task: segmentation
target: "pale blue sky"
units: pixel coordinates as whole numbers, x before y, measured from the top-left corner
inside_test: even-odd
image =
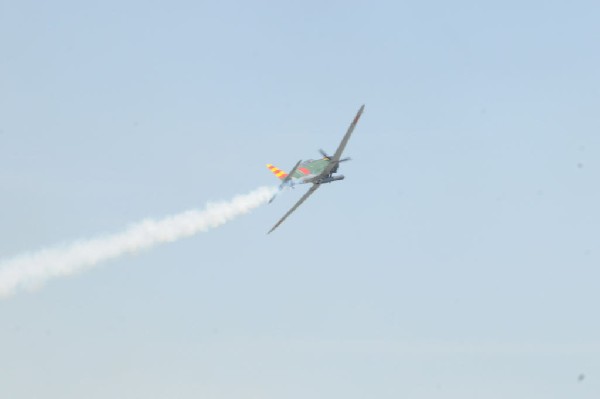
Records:
[[[146,217],[162,217],[277,182],[264,166],[269,162],[288,170],[299,158],[316,158],[318,147],[333,151],[361,103],[367,107],[346,152],[354,161],[343,164],[344,181],[323,188],[272,235],[264,234],[304,191],[287,192],[275,202],[214,231],[113,261],[74,277],[54,280],[36,293],[21,293],[0,303],[0,393],[7,398],[375,398],[597,398],[600,393],[600,320],[599,316],[600,158],[600,4],[594,1],[267,2],[0,1],[0,259],[50,245],[119,230]]]

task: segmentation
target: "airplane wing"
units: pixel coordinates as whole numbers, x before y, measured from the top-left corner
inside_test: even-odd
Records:
[[[285,221],[287,217],[295,211],[302,203],[320,187],[320,184],[313,184],[312,186],[301,198],[279,221],[275,224],[267,234],[271,233],[273,231],[281,224]]]
[[[355,117],[349,127],[341,142],[332,158],[330,164],[325,171],[324,175],[329,174],[337,165],[355,127],[364,109],[365,105],[363,104],[358,111]]]

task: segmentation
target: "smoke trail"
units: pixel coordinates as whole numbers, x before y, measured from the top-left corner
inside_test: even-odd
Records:
[[[51,277],[60,276],[68,276],[94,266],[98,263],[130,253],[149,248],[161,243],[173,241],[215,228],[266,203],[276,191],[274,187],[263,187],[244,195],[240,195],[227,202],[209,203],[204,210],[192,210],[157,220],[148,219],[131,226],[122,232],[87,240],[78,241],[66,246],[45,249],[32,253],[20,255],[0,262],[0,297],[10,296],[20,288],[33,288],[39,286]]]

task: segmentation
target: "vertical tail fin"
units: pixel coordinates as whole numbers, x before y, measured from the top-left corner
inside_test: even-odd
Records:
[[[277,177],[281,180],[284,180],[288,175],[286,172],[278,168],[271,164],[267,164],[267,168]]]
[[[299,160],[293,168],[289,174],[286,173],[270,164],[266,166],[278,177],[282,180],[282,182],[279,187],[279,190],[273,196],[269,201],[270,204],[275,198],[278,194],[280,192],[286,187],[293,187],[295,183],[291,180],[302,160]]]

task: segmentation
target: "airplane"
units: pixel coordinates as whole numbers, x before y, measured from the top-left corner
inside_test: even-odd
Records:
[[[343,175],[336,175],[340,163],[350,160],[350,158],[340,158],[359,119],[363,112],[365,106],[362,104],[333,156],[328,155],[325,151],[319,150],[323,158],[316,160],[298,161],[289,174],[271,164],[266,165],[271,172],[282,181],[279,187],[279,191],[270,199],[269,204],[273,201],[278,194],[282,190],[286,187],[293,187],[298,184],[304,184],[313,183],[310,188],[300,199],[271,229],[267,234],[271,233],[280,225],[310,196],[323,184],[345,179]]]

